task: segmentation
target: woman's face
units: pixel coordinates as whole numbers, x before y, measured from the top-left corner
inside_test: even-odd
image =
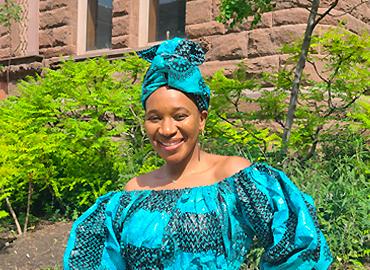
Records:
[[[197,142],[200,131],[204,129],[207,111],[200,113],[197,107],[192,100],[180,91],[163,86],[152,93],[146,101],[145,121],[144,123],[147,134],[156,152],[168,163],[179,163],[192,154]]]

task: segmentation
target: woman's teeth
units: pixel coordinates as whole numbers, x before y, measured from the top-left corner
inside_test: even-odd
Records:
[[[182,141],[177,141],[175,142],[170,142],[164,143],[166,142],[161,142],[162,145],[166,146],[170,146],[178,144],[178,143]]]
[[[182,144],[183,140],[178,140],[180,141],[167,142],[163,142],[159,141],[159,143],[162,147],[163,148],[168,151],[174,150],[176,149]]]

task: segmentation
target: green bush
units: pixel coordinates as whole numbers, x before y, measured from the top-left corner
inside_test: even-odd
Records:
[[[142,77],[147,64],[135,56],[129,56],[123,61],[109,62],[103,58],[81,62],[68,61],[63,63],[58,70],[45,70],[43,77],[29,78],[18,85],[21,97],[11,97],[0,102],[0,147],[2,155],[0,157],[0,216],[6,216],[8,212],[5,202],[7,199],[17,213],[25,213],[27,206],[33,206],[30,213],[36,215],[48,215],[58,209],[62,212],[75,216],[86,208],[99,196],[110,190],[123,186],[128,177],[132,176],[140,170],[142,159],[150,150],[146,147],[142,122],[143,111],[140,104],[140,84],[135,82]]]
[[[313,196],[318,210],[318,215],[322,230],[325,235],[334,257],[334,269],[352,269],[356,268],[363,269],[368,257],[369,231],[369,222],[368,215],[370,208],[368,203],[369,195],[369,186],[368,184],[369,174],[365,172],[365,166],[369,165],[369,152],[366,153],[367,165],[363,161],[359,164],[358,156],[346,156],[331,160],[330,162],[323,160],[313,160],[303,166],[298,163],[290,165],[286,170],[303,191]]]

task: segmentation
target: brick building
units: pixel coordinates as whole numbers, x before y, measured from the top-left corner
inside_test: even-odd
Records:
[[[267,71],[277,70],[287,57],[279,53],[277,48],[302,36],[308,16],[308,0],[277,0],[274,11],[264,14],[261,23],[251,31],[247,25],[231,30],[215,21],[218,11],[219,0],[16,0],[23,10],[20,22],[14,23],[8,28],[0,26],[0,63],[2,67],[0,75],[0,98],[16,92],[14,85],[17,80],[40,71],[42,67],[51,67],[65,57],[72,57],[77,60],[104,54],[113,59],[120,58],[125,52],[147,47],[168,37],[179,36],[194,39],[204,38],[210,42],[210,50],[207,55],[207,63],[202,66],[204,75],[208,75],[221,68],[229,73],[241,60],[246,61],[249,73],[258,73],[262,70]],[[315,30],[318,35],[331,25],[337,25],[338,21],[345,20],[347,29],[355,33],[370,31],[370,1],[358,6],[361,0],[340,0],[336,8],[330,13],[335,16],[327,16]],[[328,1],[323,0],[320,12],[324,11]]]

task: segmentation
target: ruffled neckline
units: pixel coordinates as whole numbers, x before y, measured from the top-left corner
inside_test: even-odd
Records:
[[[186,192],[194,190],[205,189],[218,187],[220,185],[230,180],[230,179],[234,179],[237,175],[243,172],[245,172],[255,168],[259,163],[252,163],[252,164],[240,170],[229,176],[222,179],[211,184],[203,185],[189,187],[170,189],[142,189],[126,191],[123,192],[130,193],[137,193],[135,194],[142,193],[149,193],[147,192],[154,193],[177,193]]]

